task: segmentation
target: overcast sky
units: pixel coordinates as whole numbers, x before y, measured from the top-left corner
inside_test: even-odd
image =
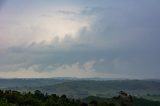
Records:
[[[160,0],[0,0],[0,78],[34,78],[61,77],[73,77],[86,78],[90,77],[113,78],[129,78],[133,79],[154,78],[160,78],[160,5]]]

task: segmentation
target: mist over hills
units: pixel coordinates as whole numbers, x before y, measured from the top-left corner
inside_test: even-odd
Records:
[[[144,96],[149,94],[152,95],[160,95],[160,80],[156,79],[144,80],[137,80],[117,79],[98,79],[100,78],[94,79],[89,79],[67,78],[49,78],[45,79],[0,79],[0,88],[3,89],[9,89],[23,91],[33,91],[38,89],[45,93],[46,92],[50,94],[56,94],[60,95],[65,94],[70,97],[74,97],[76,98],[81,97],[94,96],[98,96],[103,97],[110,96],[110,97],[114,95],[121,90],[126,91],[133,95],[140,96]]]

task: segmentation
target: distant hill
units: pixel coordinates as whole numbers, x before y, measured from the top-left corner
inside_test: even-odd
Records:
[[[120,90],[126,91],[133,95],[141,97],[141,96],[152,95],[160,95],[160,81],[158,80],[105,80],[81,79],[74,79],[69,78],[65,79],[61,78],[63,79],[0,79],[0,86],[1,88],[17,90],[22,91],[28,91],[41,90],[42,92],[46,92],[50,94],[57,94],[59,95],[66,94],[67,96],[76,98],[83,97],[91,96],[110,97],[115,96],[117,92],[122,91]]]
[[[32,79],[0,79],[0,88],[16,87],[25,87],[23,86],[28,87],[34,87],[43,86],[52,85],[64,82],[65,81],[67,80],[62,79],[58,79],[46,78],[42,79],[44,78],[34,78]]]
[[[68,95],[73,96],[83,97],[91,95],[94,96],[112,96],[116,94],[117,92],[121,90],[126,91],[134,95],[141,96],[141,95],[154,94],[160,94],[160,82],[158,81],[154,81],[136,80],[116,80],[102,81],[84,80],[79,81],[79,80],[77,81],[73,81],[65,82],[49,86],[45,86],[37,88],[45,92],[60,94],[64,94],[64,93]]]

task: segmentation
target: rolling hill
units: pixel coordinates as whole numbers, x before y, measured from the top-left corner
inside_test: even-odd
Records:
[[[6,85],[6,87],[5,89],[10,89],[22,91],[28,91],[41,90],[42,92],[46,92],[50,94],[56,94],[60,95],[65,94],[70,97],[78,98],[80,97],[95,96],[106,97],[111,97],[121,90],[124,91],[125,91],[133,95],[141,97],[141,96],[152,95],[160,95],[160,81],[158,80],[94,80],[84,79],[86,80],[80,79],[37,79],[34,79],[30,80],[23,80],[16,82],[15,79],[11,85],[7,85],[7,84],[8,83],[3,84],[1,83],[0,85],[4,87],[5,87],[4,85]]]

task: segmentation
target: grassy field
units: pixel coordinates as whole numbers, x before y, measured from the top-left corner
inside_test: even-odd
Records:
[[[160,101],[160,95],[147,95],[142,97],[145,99],[155,101]]]

